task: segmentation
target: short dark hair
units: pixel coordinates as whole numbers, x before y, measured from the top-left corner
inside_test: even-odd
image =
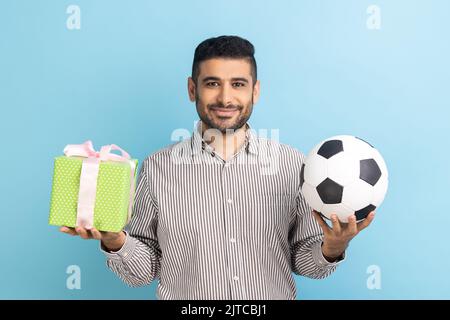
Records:
[[[251,65],[251,69],[253,84],[256,83],[257,77],[257,68],[256,61],[254,57],[255,50],[253,45],[247,40],[237,36],[220,36],[207,39],[200,43],[195,50],[195,51],[192,69],[192,78],[196,84],[199,73],[199,66],[201,62],[209,59],[216,58],[243,59],[247,59]]]

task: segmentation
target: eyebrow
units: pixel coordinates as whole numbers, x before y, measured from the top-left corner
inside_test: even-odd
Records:
[[[221,79],[219,77],[209,76],[205,78],[201,81],[204,83],[208,81],[220,81]],[[250,83],[249,82],[246,78],[240,77],[235,77],[230,79],[232,80],[230,81],[241,81],[246,83]]]

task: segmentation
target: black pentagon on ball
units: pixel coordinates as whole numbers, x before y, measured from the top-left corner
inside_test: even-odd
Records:
[[[302,164],[300,176],[300,187],[302,187],[304,183],[304,174],[305,164]]]
[[[381,176],[381,171],[378,165],[374,159],[363,159],[365,160],[360,160],[360,178],[368,183],[373,186],[377,183]]]
[[[375,147],[368,142],[358,137],[355,137],[355,138],[360,140],[366,143],[373,148]]]
[[[343,186],[340,185],[332,180],[328,178],[327,178],[316,187],[316,189],[323,203],[328,204],[337,204],[341,203],[342,199],[343,190]]]
[[[317,154],[322,156],[327,159],[337,154],[338,153],[343,151],[343,145],[341,140],[330,140],[325,142],[324,142],[317,152]]]
[[[375,210],[376,208],[377,207],[371,204],[367,206],[366,207],[355,212],[356,220],[360,220],[365,219],[370,212]]]

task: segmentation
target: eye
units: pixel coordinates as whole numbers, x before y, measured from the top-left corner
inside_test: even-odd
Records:
[[[208,82],[207,81],[206,86],[211,87],[216,87],[220,84],[217,82]]]
[[[240,82],[237,82],[233,83],[233,86],[236,87],[243,87],[246,85],[244,83]]]

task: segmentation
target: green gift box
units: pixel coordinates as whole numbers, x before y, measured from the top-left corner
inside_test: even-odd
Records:
[[[135,185],[138,160],[134,159],[129,159],[125,161],[116,161],[108,160],[99,162],[95,193],[95,205],[93,211],[93,227],[101,231],[120,232],[128,222],[131,214],[131,207],[133,203]],[[49,224],[52,225],[74,227],[77,225],[77,221],[80,186],[80,177],[82,173],[83,161],[87,158],[83,156],[59,156],[54,158],[54,167],[52,188],[50,205]],[[135,164],[133,169],[130,161]]]

